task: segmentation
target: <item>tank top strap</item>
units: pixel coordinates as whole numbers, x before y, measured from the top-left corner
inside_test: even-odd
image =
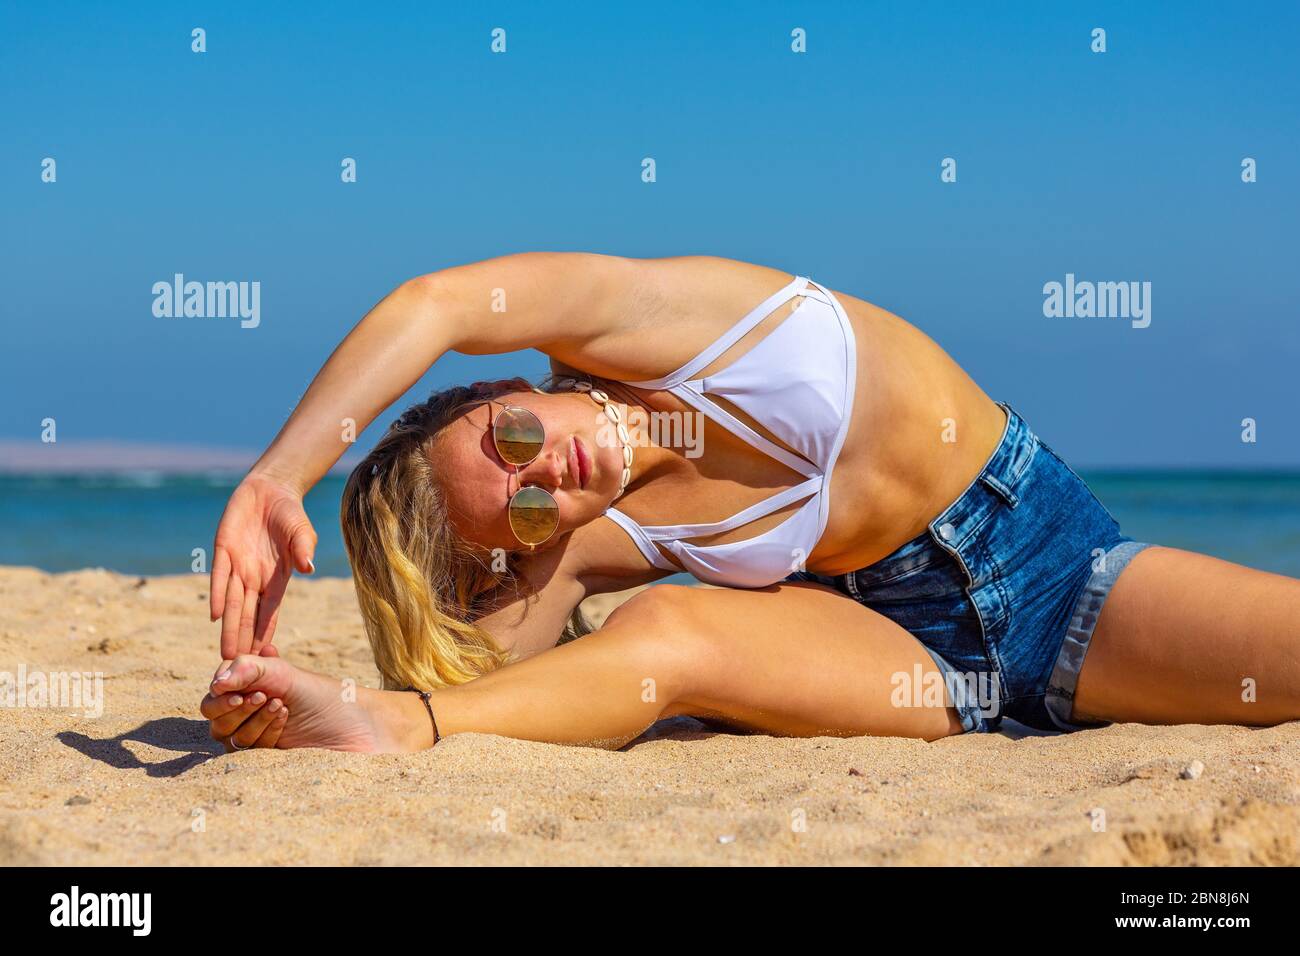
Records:
[[[606,510],[604,514],[624,529],[643,555],[652,566],[668,571],[677,572],[681,570],[666,558],[643,529],[635,520],[612,506]]]
[[[759,304],[693,359],[670,374],[658,379],[626,382],[624,384],[649,390],[671,390],[705,368],[725,352],[784,302],[801,294],[809,280],[802,276],[796,276],[792,281]]]

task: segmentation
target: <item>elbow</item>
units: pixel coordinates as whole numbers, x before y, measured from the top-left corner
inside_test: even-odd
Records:
[[[445,281],[439,272],[435,272],[412,277],[402,282],[393,290],[392,295],[414,300],[434,301],[443,293],[445,286]]]
[[[437,272],[413,277],[402,282],[390,292],[386,300],[398,309],[400,314],[410,317],[448,317],[456,314],[456,301],[444,277]]]

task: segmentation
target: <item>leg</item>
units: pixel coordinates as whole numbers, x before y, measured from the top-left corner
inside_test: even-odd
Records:
[[[664,715],[687,714],[784,736],[902,736],[931,740],[962,732],[961,721],[951,706],[896,706],[895,674],[911,680],[918,665],[924,682],[942,677],[929,654],[913,636],[892,621],[833,590],[814,584],[784,584],[760,591],[674,587],[657,594],[655,613],[668,616],[666,623],[694,636],[697,653],[687,681]]]
[[[912,679],[918,665],[925,682],[939,673],[921,644],[894,623],[828,588],[800,583],[750,591],[657,585],[618,608],[598,632],[546,651],[459,686],[434,690],[431,703],[442,733],[480,732],[533,740],[616,748],[630,741],[661,717],[685,714],[704,716],[779,735],[890,735],[937,739],[962,729],[954,709],[944,706],[894,706],[894,674]],[[337,681],[296,669],[279,659],[244,656],[235,663],[231,677],[214,685],[213,695],[260,690],[283,700],[290,713],[279,747],[314,746],[362,750],[403,750],[429,746],[432,737],[422,705],[414,694],[357,689],[355,703],[342,703]]]
[[[891,735],[935,739],[962,730],[954,709],[944,706],[894,707],[892,676],[899,672],[911,679],[918,664],[926,680],[939,672],[923,647],[901,627],[830,589],[810,584],[789,584],[756,591],[660,585],[641,593],[615,611],[599,631],[440,694],[446,717],[445,733],[472,730],[537,740],[617,747],[636,737],[661,716],[699,715],[778,735],[801,736]]]
[[[1158,724],[1191,723],[1227,723],[1269,725],[1300,718],[1300,580],[1258,571],[1194,553],[1167,548],[1151,548],[1139,553],[1120,575],[1101,612],[1079,678],[1074,704],[1074,715],[1081,720],[1129,721]],[[1245,700],[1247,678],[1255,682],[1256,702]]]

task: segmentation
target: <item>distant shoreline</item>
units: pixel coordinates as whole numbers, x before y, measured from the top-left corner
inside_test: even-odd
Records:
[[[85,476],[99,474],[153,473],[165,476],[184,476],[218,474],[243,476],[260,455],[256,451],[211,446],[110,441],[62,441],[50,443],[31,441],[0,440],[0,474],[18,476]],[[331,469],[331,473],[347,472],[363,457],[358,453],[348,453]]]

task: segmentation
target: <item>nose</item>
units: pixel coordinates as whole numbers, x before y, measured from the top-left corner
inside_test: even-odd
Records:
[[[532,462],[519,471],[520,485],[535,485],[553,493],[561,487],[567,467],[567,459],[561,454],[558,443],[549,450],[545,451]]]

